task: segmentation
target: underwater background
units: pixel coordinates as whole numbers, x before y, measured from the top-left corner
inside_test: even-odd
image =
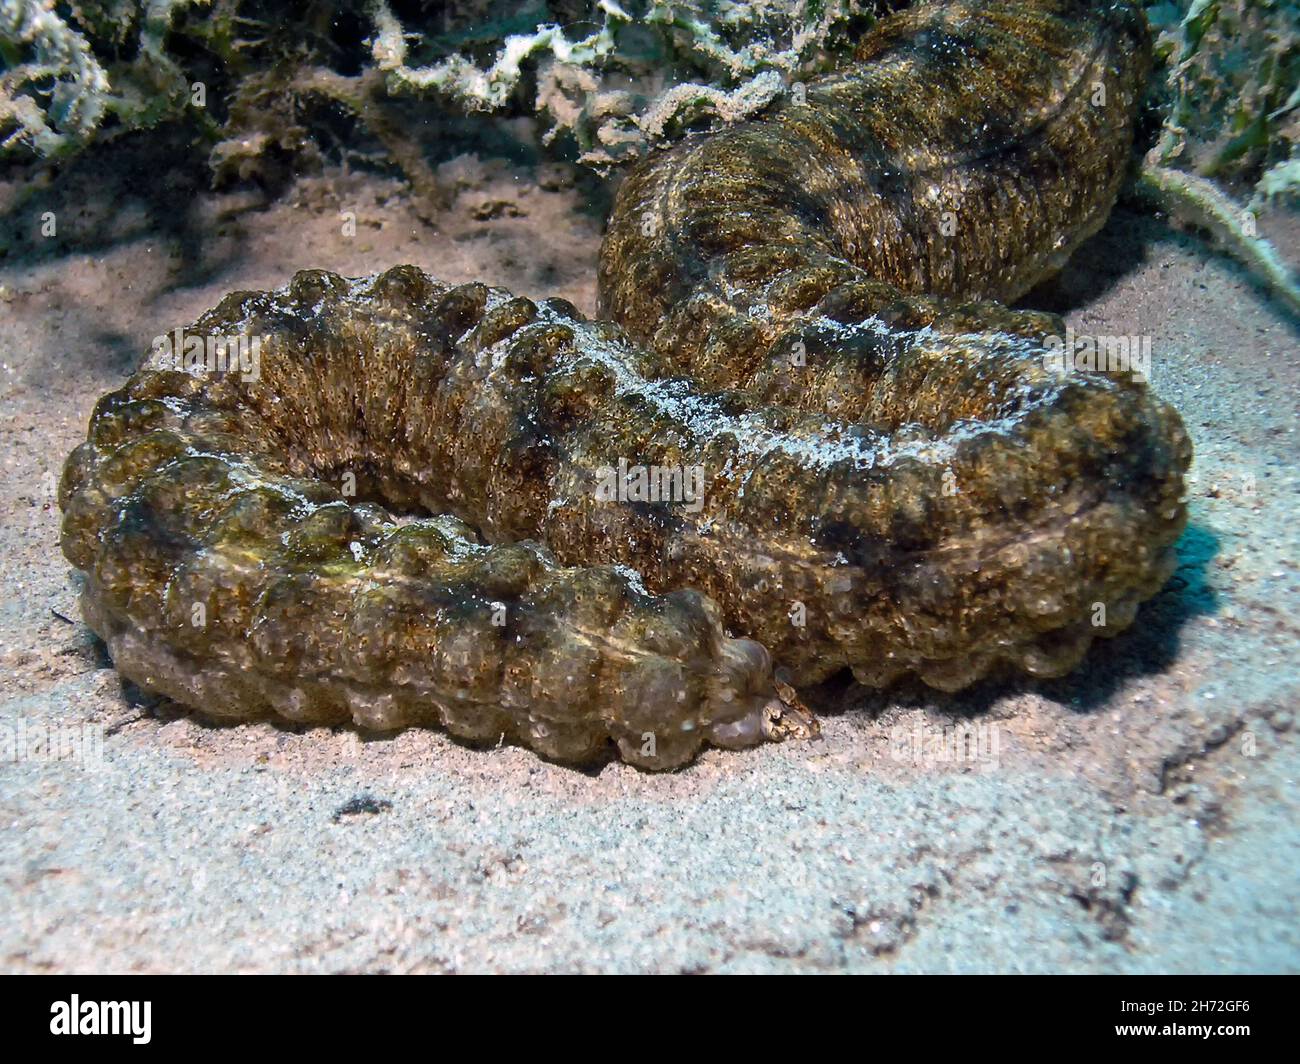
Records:
[[[818,693],[822,741],[707,753],[686,772],[651,777],[617,762],[583,774],[510,746],[484,753],[422,728],[375,740],[348,729],[216,728],[122,682],[79,615],[71,570],[60,553],[56,480],[99,395],[123,382],[157,334],[190,322],[232,290],[274,288],[309,266],[357,277],[408,261],[451,284],[477,280],[596,311],[596,255],[618,174],[644,150],[760,112],[796,78],[830,69],[888,4],[848,2],[642,3],[41,3],[0,0],[0,426],[5,490],[0,500],[0,900],[0,967],[23,971],[1300,971],[1300,761],[1296,749],[1300,349],[1294,278],[1300,255],[1300,12],[1289,2],[1148,3],[1157,50],[1131,182],[1105,228],[1019,306],[1057,311],[1078,333],[1152,336],[1152,388],[1180,410],[1196,447],[1178,573],[1124,635],[1095,647],[1074,674],[1047,683],[1000,681],[950,696],[912,684],[878,693],[844,683]]]

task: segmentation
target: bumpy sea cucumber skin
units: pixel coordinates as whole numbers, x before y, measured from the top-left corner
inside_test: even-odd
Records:
[[[426,723],[485,744],[512,737],[559,761],[590,762],[615,740],[624,759],[646,768],[673,768],[691,759],[704,741],[738,747],[760,741],[774,695],[768,654],[758,643],[726,636],[716,605],[690,588],[651,597],[630,570],[597,566],[562,569],[539,543],[524,539],[544,512],[550,446],[538,430],[583,401],[582,369],[602,347],[627,360],[630,387],[642,354],[617,338],[617,328],[585,322],[565,303],[535,304],[477,284],[448,289],[410,266],[360,282],[307,270],[279,293],[235,292],[195,324],[192,334],[261,336],[260,376],[185,374],[156,354],[121,388],[98,401],[88,440],[69,457],[61,486],[64,554],[88,576],[83,611],[124,675],[185,705],[231,720],[268,716],[311,725],[345,722],[380,731]],[[362,499],[449,515],[399,524],[382,507]],[[455,512],[504,543],[488,546]]]
[[[1078,663],[1093,638],[1128,627],[1139,603],[1167,580],[1186,515],[1180,494],[1191,447],[1177,415],[1139,383],[1122,375],[1058,377],[1044,368],[1044,338],[1065,333],[1060,319],[969,300],[1014,299],[1053,271],[1105,221],[1127,169],[1135,111],[1150,62],[1147,29],[1137,5],[1083,0],[922,4],[886,22],[860,44],[852,70],[813,83],[768,118],[684,144],[642,165],[621,187],[600,256],[601,309],[701,388],[734,390],[748,403],[778,405],[862,443],[856,462],[832,461],[815,439],[802,455],[768,458],[749,471],[742,501],[719,508],[706,533],[678,522],[663,533],[671,564],[645,570],[651,588],[686,582],[717,598],[731,624],[767,645],[796,682],[815,681],[848,664],[869,685],[912,672],[941,689],[959,690],[1003,661],[1040,676],[1060,675]],[[574,558],[587,537],[551,540],[562,558]],[[803,607],[801,628],[786,615],[793,602]],[[801,460],[824,473],[794,473]]]
[[[651,158],[625,182],[601,257],[602,302],[619,324],[588,321],[561,300],[536,303],[481,285],[445,286],[410,266],[358,281],[309,270],[275,293],[234,292],[187,332],[261,337],[260,374],[180,372],[155,352],[123,388],[102,398],[62,478],[63,551],[87,577],[82,609],[124,676],[215,717],[355,724],[379,730],[429,723],[480,743],[513,738],[558,761],[591,762],[610,746],[641,768],[686,764],[706,742],[738,748],[781,733],[772,659],[799,685],[847,668],[872,685],[911,673],[940,688],[960,689],[1002,662],[1044,676],[1073,668],[1095,636],[1119,632],[1168,577],[1186,511],[1180,497],[1191,446],[1176,414],[1127,373],[1053,373],[1042,357],[1058,318],[940,297],[1012,298],[1054,267],[1109,211],[1129,148],[1133,110],[1147,60],[1144,25],[1128,4],[1041,3],[928,5],[887,21],[860,46],[861,66],[808,86],[807,103]],[[597,489],[618,464],[704,470],[702,500],[616,502]]]

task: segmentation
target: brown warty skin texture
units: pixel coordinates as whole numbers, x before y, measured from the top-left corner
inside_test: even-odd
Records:
[[[449,287],[407,265],[361,281],[305,271],[276,293],[233,292],[186,335],[262,337],[259,372],[185,372],[156,350],[123,388],[102,398],[62,477],[63,552],[86,576],[84,614],[128,679],[214,717],[393,728],[428,723],[475,742],[521,741],[548,758],[582,764],[616,750],[631,764],[658,770],[687,764],[705,743],[733,748],[817,730],[772,667],[800,686],[847,668],[869,686],[909,675],[954,691],[1003,666],[1052,677],[1075,667],[1094,638],[1119,632],[1173,571],[1190,443],[1177,415],[1128,372],[1053,369],[1043,341],[1065,333],[1059,318],[971,300],[1013,300],[1051,272],[1105,220],[1125,170],[1149,51],[1145,23],[1132,3],[1037,2],[924,4],[883,22],[860,45],[850,70],[809,83],[766,117],[649,157],[622,184],[599,264],[604,322],[589,322],[563,301],[534,302],[477,284]],[[637,495],[637,466],[677,477],[666,494]]]

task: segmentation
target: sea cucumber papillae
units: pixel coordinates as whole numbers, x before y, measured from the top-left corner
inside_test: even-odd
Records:
[[[998,666],[1057,676],[1077,664],[1094,637],[1119,632],[1172,572],[1190,444],[1179,419],[1132,371],[1055,368],[1043,355],[1061,320],[975,300],[1013,300],[1054,269],[1105,220],[1125,171],[1148,54],[1147,30],[1135,3],[1068,0],[923,4],[884,21],[860,43],[852,69],[809,83],[760,120],[689,140],[642,163],[621,186],[599,262],[603,321],[588,321],[562,301],[535,302],[477,284],[449,287],[408,266],[360,281],[305,271],[279,292],[234,292],[188,330],[191,335],[260,337],[258,372],[195,370],[157,348],[123,388],[103,397],[62,478],[63,551],[86,576],[83,611],[125,677],[213,716],[391,728],[429,723],[476,742],[515,739],[556,760],[590,762],[611,746],[642,768],[678,767],[707,743],[733,748],[809,728],[772,666],[801,686],[846,668],[872,686],[912,673],[940,689],[958,690]]]

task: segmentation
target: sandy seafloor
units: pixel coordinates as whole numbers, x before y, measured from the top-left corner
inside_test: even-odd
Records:
[[[115,148],[83,160],[40,189],[12,176],[0,186],[0,727],[103,726],[103,758],[91,764],[9,756],[0,766],[0,969],[23,971],[1075,971],[1300,971],[1300,757],[1297,746],[1300,477],[1297,472],[1298,330],[1228,259],[1158,218],[1125,205],[1055,281],[1026,302],[1064,311],[1078,333],[1152,335],[1155,388],[1181,409],[1197,451],[1180,571],[1124,637],[1096,646],[1074,676],[1048,684],[997,684],[953,697],[911,688],[882,695],[851,688],[826,696],[823,740],[734,753],[712,750],[686,771],[653,777],[616,762],[588,774],[546,763],[525,749],[472,750],[430,730],[373,739],[345,730],[209,726],[178,708],[124,687],[79,617],[72,575],[58,548],[58,510],[49,489],[99,394],[119,385],[156,334],[191,321],[230,289],[278,286],[304,266],[358,275],[410,261],[449,281],[486,280],[530,296],[563,295],[590,313],[604,200],[564,166],[467,159],[442,167],[460,191],[452,207],[423,220],[398,180],[331,168],[264,202],[253,192],[213,194],[194,175]],[[900,737],[969,723],[983,727],[984,758],[957,762],[917,755]],[[1272,212],[1259,221],[1293,261],[1300,259],[1296,218]],[[39,236],[43,211],[55,212],[57,236]],[[342,211],[356,212],[356,236],[342,235]]]

